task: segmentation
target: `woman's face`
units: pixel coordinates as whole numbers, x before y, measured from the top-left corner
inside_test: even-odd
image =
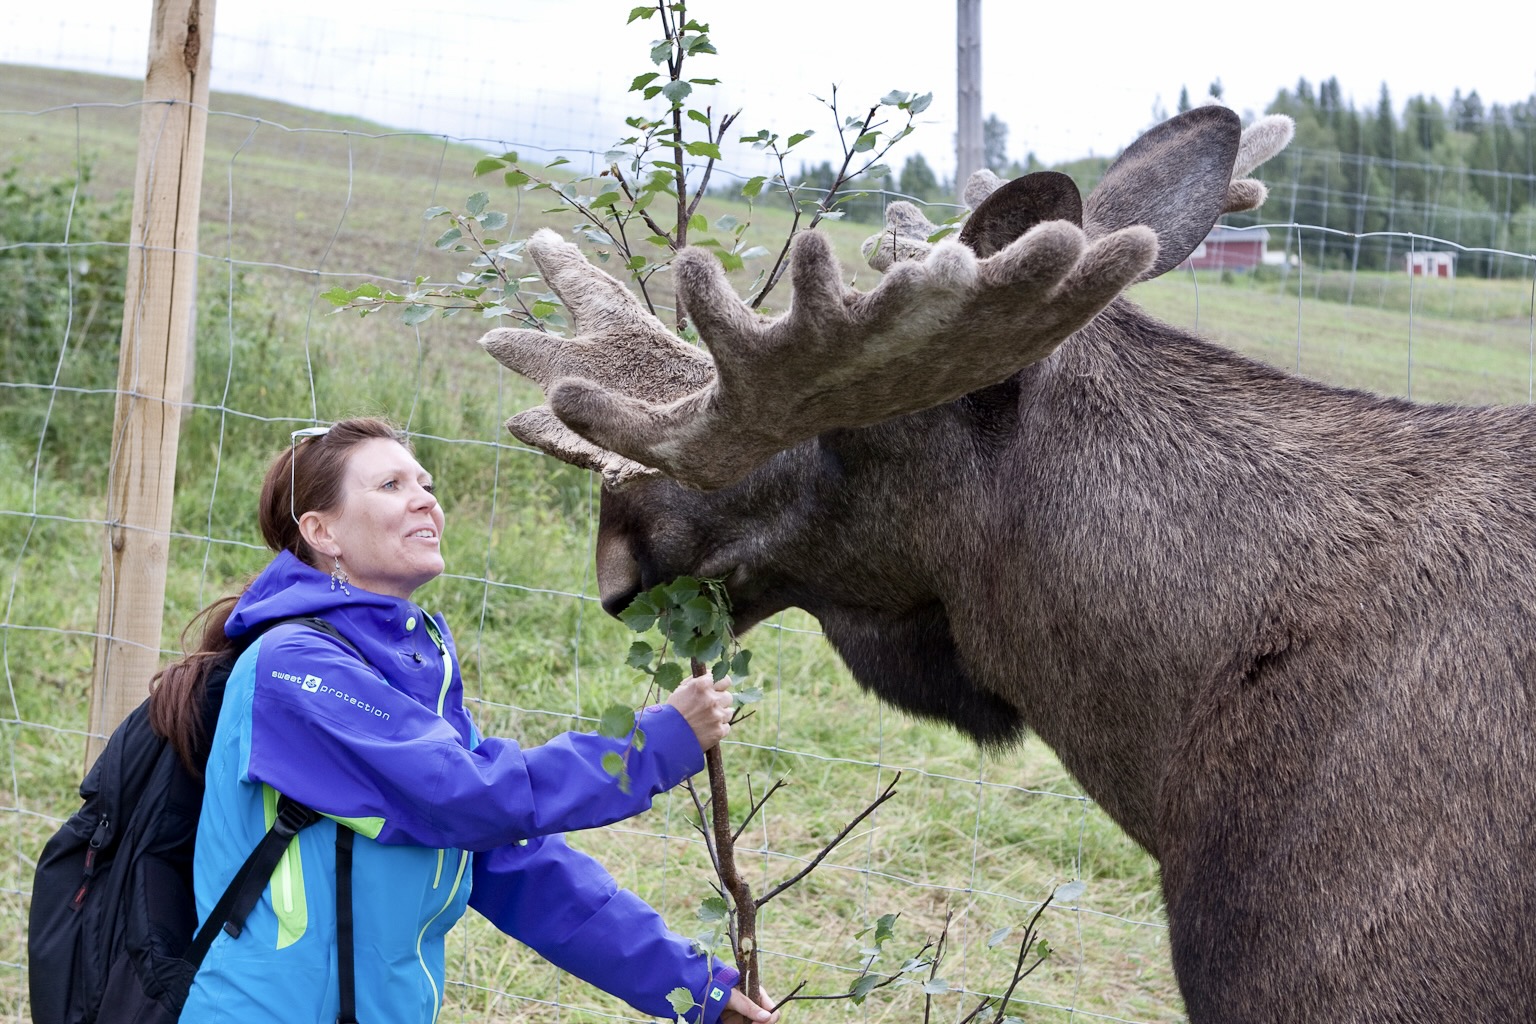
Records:
[[[299,520],[312,549],[328,561],[338,556],[351,584],[378,593],[408,599],[416,589],[445,570],[440,548],[445,516],[432,491],[432,479],[403,445],[384,437],[358,443],[346,460],[340,507],[328,513],[307,512]],[[316,568],[329,572],[331,565],[324,563]]]

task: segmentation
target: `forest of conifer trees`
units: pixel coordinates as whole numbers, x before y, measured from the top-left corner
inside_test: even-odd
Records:
[[[1292,89],[1281,89],[1263,113],[1285,113],[1296,119],[1297,131],[1293,144],[1259,171],[1271,194],[1262,209],[1226,219],[1231,226],[1283,226],[1271,234],[1270,246],[1311,265],[1334,269],[1403,270],[1408,252],[1447,248],[1457,253],[1457,274],[1486,277],[1529,276],[1530,262],[1506,254],[1536,254],[1536,95],[1512,104],[1484,104],[1477,91],[1456,92],[1447,104],[1435,97],[1413,96],[1399,110],[1384,84],[1374,109],[1361,110],[1344,98],[1336,76],[1316,86],[1301,78]],[[837,207],[850,220],[880,222],[888,191],[929,203],[953,204],[955,183],[937,178],[921,152],[908,155],[900,174],[877,180],[855,179],[842,185]],[[1007,179],[1044,167],[1031,153],[1021,161],[1005,158],[1008,126],[993,116],[987,122],[988,165]],[[829,164],[800,168],[801,200],[811,203],[835,183],[834,168]],[[1057,165],[1088,192],[1111,160],[1092,157]],[[1190,106],[1187,93],[1180,96],[1180,111]]]
[[[1515,104],[1485,106],[1476,91],[1454,94],[1448,105],[1435,98],[1414,95],[1398,112],[1384,84],[1374,110],[1361,111],[1343,99],[1336,77],[1315,87],[1302,78],[1293,89],[1280,91],[1265,112],[1289,114],[1298,124],[1295,141],[1260,173],[1272,191],[1266,207],[1231,223],[1273,223],[1277,220],[1319,228],[1290,243],[1300,247],[1302,257],[1329,266],[1379,270],[1400,268],[1408,249],[1445,248],[1434,239],[1449,240],[1466,249],[1458,253],[1458,273],[1485,276],[1526,275],[1530,267],[1499,252],[1536,253],[1536,95]]]

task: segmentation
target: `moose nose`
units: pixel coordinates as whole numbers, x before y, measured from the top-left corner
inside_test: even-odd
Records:
[[[617,616],[626,609],[643,588],[640,567],[624,538],[605,536],[600,533],[595,554],[597,578],[602,607],[611,615]]]

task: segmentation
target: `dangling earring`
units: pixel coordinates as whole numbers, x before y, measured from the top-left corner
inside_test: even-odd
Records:
[[[341,566],[338,555],[334,557],[334,567],[330,575],[331,579],[331,591],[334,592],[339,586],[344,595],[350,596],[350,591],[347,586],[350,577]]]

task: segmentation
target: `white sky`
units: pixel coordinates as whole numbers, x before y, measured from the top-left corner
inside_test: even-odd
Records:
[[[1089,154],[1112,155],[1152,123],[1154,105],[1174,111],[1182,85],[1196,103],[1219,77],[1230,107],[1259,113],[1281,87],[1338,76],[1347,100],[1372,111],[1384,81],[1399,113],[1406,98],[1421,93],[1448,101],[1455,89],[1478,91],[1485,104],[1518,102],[1536,91],[1536,13],[1527,0],[1447,7],[1299,0],[1264,8],[1191,0],[1179,4],[1039,4],[983,0],[982,106],[1008,124],[1010,158],[1032,150],[1047,164]],[[650,70],[648,44],[660,34],[656,20],[624,25],[628,10],[642,0],[510,0],[498,4],[385,0],[346,5],[318,0],[219,0],[216,11],[213,88],[364,116],[388,125],[534,146],[604,150],[626,132],[622,120],[636,105],[625,89],[634,76]],[[693,0],[692,16],[708,23],[719,55],[696,58],[690,75],[723,80],[713,96],[716,109],[743,109],[732,136],[769,128],[784,135],[814,127],[821,149],[798,150],[790,165],[831,158],[832,117],[815,99],[838,85],[841,111],[858,114],[891,89],[935,94],[918,130],[889,160],[898,170],[905,156],[920,150],[941,175],[952,172],[956,97],[955,4],[950,0],[853,3],[830,0]],[[27,3],[0,35],[0,62],[54,65],[135,77],[143,74],[152,0],[71,0],[58,6]]]

